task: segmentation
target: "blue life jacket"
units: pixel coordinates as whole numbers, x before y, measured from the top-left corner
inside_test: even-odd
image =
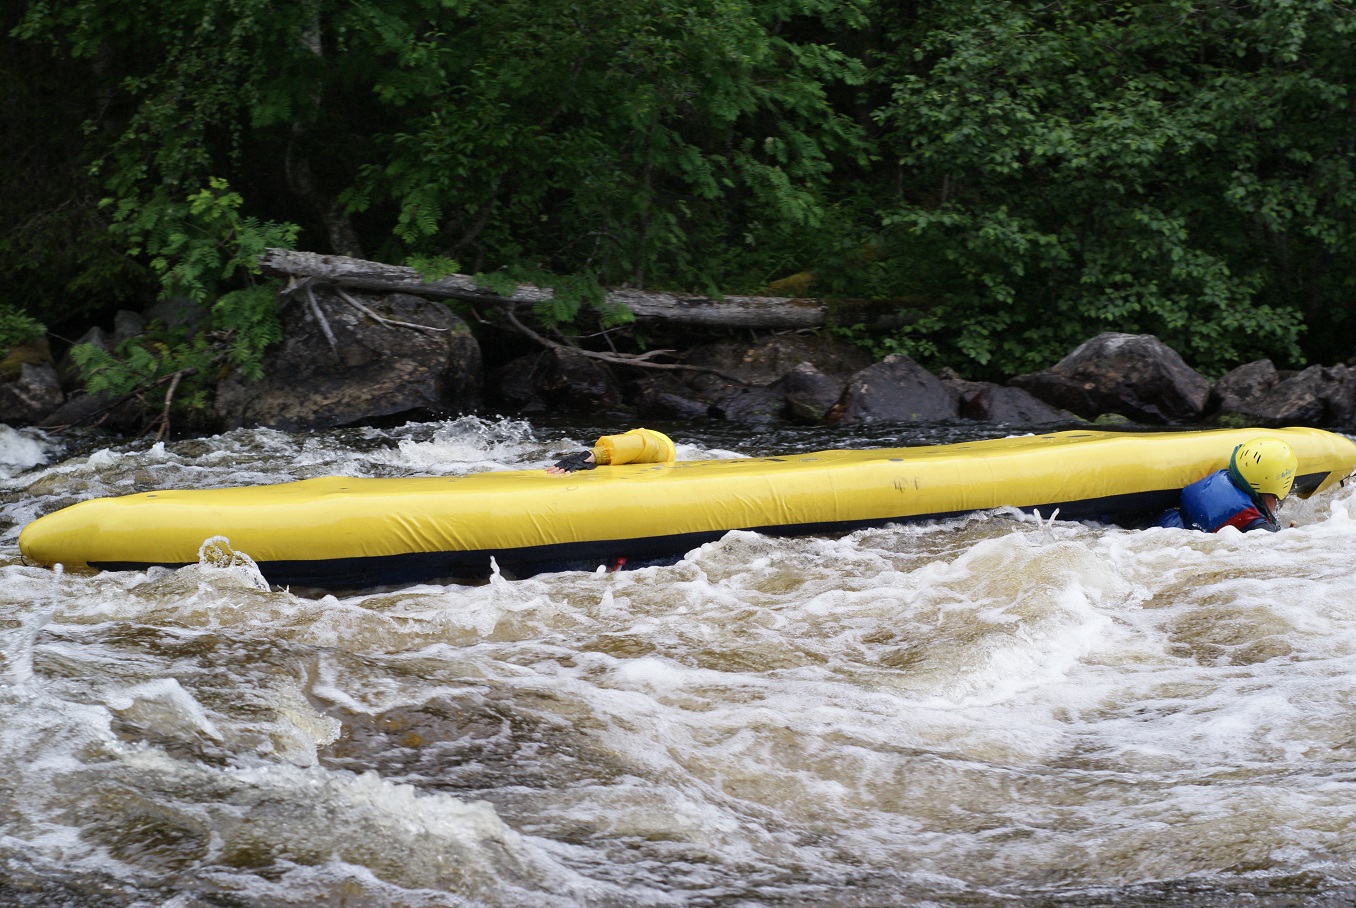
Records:
[[[1230,479],[1228,470],[1220,470],[1183,488],[1180,498],[1180,508],[1169,509],[1155,521],[1157,526],[1191,528],[1213,533],[1227,526],[1234,526],[1243,531],[1261,528],[1275,531],[1278,527],[1273,518],[1244,491],[1238,488]]]

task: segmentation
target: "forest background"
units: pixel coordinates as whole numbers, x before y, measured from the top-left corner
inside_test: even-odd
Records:
[[[0,343],[71,332],[162,297],[186,297],[211,307],[214,321],[192,336],[167,334],[119,354],[147,376],[225,355],[250,371],[277,333],[276,287],[257,276],[257,254],[273,245],[411,264],[430,277],[461,270],[490,283],[524,280],[556,288],[537,320],[577,334],[625,317],[594,309],[604,286],[870,300],[892,314],[869,329],[841,317],[832,330],[872,347],[986,379],[1047,367],[1084,339],[1106,330],[1156,334],[1207,375],[1264,356],[1283,366],[1347,360],[1356,350],[1356,6],[1348,0],[918,0],[0,0]]]

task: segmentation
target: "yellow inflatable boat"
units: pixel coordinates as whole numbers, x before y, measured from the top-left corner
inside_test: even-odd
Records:
[[[610,465],[558,476],[540,470],[484,473],[455,477],[365,479],[332,477],[258,487],[157,491],[85,501],[35,520],[20,533],[20,550],[30,561],[120,570],[196,563],[205,540],[224,536],[233,550],[249,555],[273,584],[340,589],[444,579],[485,578],[494,559],[503,570],[517,574],[672,558],[736,528],[783,536],[831,533],[1009,506],[1062,517],[1134,524],[1176,503],[1180,488],[1227,464],[1232,448],[1260,434],[1282,437],[1294,448],[1300,462],[1295,492],[1303,498],[1342,482],[1356,470],[1356,442],[1315,428],[1147,433],[1076,431],[927,447],[833,451],[744,459]]]

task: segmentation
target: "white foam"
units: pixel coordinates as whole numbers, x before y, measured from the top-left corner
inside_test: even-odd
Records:
[[[425,425],[417,438],[405,437],[400,439],[396,450],[382,456],[387,462],[437,474],[492,471],[520,469],[541,459],[534,431],[528,423],[516,420],[490,421],[475,417],[462,417],[445,423],[434,424],[434,430],[430,436]]]
[[[53,445],[49,438],[39,430],[28,429],[18,430],[4,424],[0,424],[0,478],[6,479],[34,467],[48,463]]]
[[[162,678],[139,684],[124,690],[106,695],[105,702],[109,709],[140,722],[154,723],[160,733],[170,729],[185,731],[221,741],[222,736],[201,705],[173,678]]]
[[[320,901],[357,886],[360,901],[420,904],[450,893],[491,903],[537,903],[544,891],[563,904],[747,899],[816,903],[801,881],[883,880],[882,905],[937,891],[1042,897],[1054,888],[1080,896],[1158,879],[1231,884],[1254,871],[1333,881],[1355,867],[1351,663],[1356,654],[1356,499],[1349,491],[1284,512],[1299,525],[1277,534],[1137,532],[1001,513],[794,541],[733,532],[671,566],[611,574],[567,573],[309,600],[260,587],[228,553],[179,572],[52,576],[36,569],[0,564],[0,649],[15,671],[0,688],[1,756],[23,799],[10,837],[32,852],[136,876],[138,852],[99,853],[98,844],[129,817],[164,817],[168,829],[211,830],[211,855],[187,871],[265,900]],[[232,437],[262,474],[303,447],[310,462],[366,472],[536,464],[583,438],[528,437],[504,423],[449,423],[365,436],[349,451],[330,441]],[[151,468],[201,469],[171,446],[144,459],[108,451],[106,466],[56,464],[13,483],[72,498],[104,468],[121,483]],[[243,858],[285,855],[264,881]],[[242,467],[229,458],[211,468],[214,483]]]

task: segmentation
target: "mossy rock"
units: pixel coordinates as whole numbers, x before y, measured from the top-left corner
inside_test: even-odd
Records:
[[[43,339],[33,343],[7,348],[0,362],[0,382],[12,382],[19,378],[24,364],[37,365],[53,362],[47,340]]]

